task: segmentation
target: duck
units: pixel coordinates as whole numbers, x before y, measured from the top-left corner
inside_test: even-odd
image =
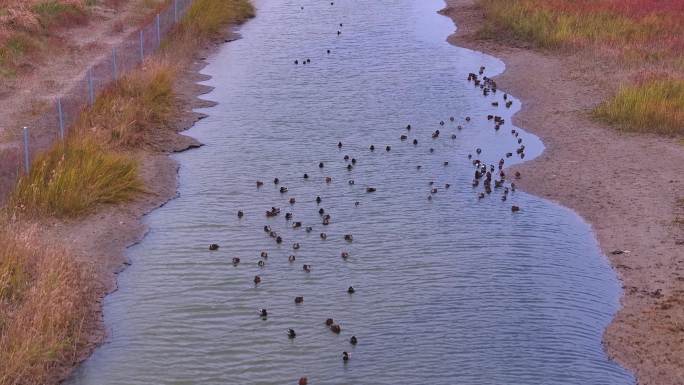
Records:
[[[294,302],[297,304],[299,304],[303,303],[304,299],[304,297],[302,296],[298,296],[294,298]]]
[[[293,223],[292,228],[300,228],[302,226],[302,222],[298,221]]]
[[[268,253],[265,251],[261,251],[260,256],[262,258],[267,259],[268,257]]]
[[[414,145],[417,145],[418,144],[418,140],[416,139],[414,139],[413,142]]]
[[[386,150],[388,153],[391,149],[391,146],[387,145],[389,146],[386,146]]]
[[[440,123],[440,126],[444,126],[445,122],[444,121],[440,121],[439,125]]]
[[[349,242],[352,242],[353,240],[353,238],[352,234],[346,234],[345,236],[344,234],[344,239]]]
[[[423,167],[420,165],[418,165],[416,166],[417,170],[419,170]]]
[[[308,378],[306,377],[301,377],[298,382],[298,385],[308,385]]]
[[[342,158],[346,161],[348,161],[350,157],[348,156],[350,155],[346,155]]]
[[[450,188],[450,184],[448,183],[445,184],[445,189],[449,189]]]
[[[344,350],[342,358],[344,362],[345,362],[349,361],[351,357],[351,353],[349,353],[345,351]]]
[[[316,201],[319,205],[320,204],[322,200],[320,196],[318,196],[316,197]]]
[[[354,167],[350,164],[348,164],[346,168],[347,168],[348,171],[351,171],[353,168]]]
[[[338,334],[341,332],[341,326],[338,324],[333,324],[329,326],[330,330],[335,333]]]
[[[347,259],[349,257],[349,253],[345,251],[343,251],[341,252],[341,256],[343,259]]]
[[[289,203],[292,204],[290,205],[295,204],[296,200],[294,197],[290,197],[292,198],[289,198]]]
[[[452,116],[448,119],[452,122],[456,121],[454,120],[456,119]]]
[[[478,149],[477,147],[476,152],[478,155],[481,154],[482,151],[479,147]]]
[[[348,183],[350,185],[354,185],[355,183],[356,182],[352,179],[353,180],[349,180]]]
[[[406,129],[410,131],[412,127],[411,128],[411,124],[408,124],[406,127]]]
[[[288,188],[284,186],[280,187],[280,190],[279,190],[281,194],[288,192]]]
[[[277,244],[281,244],[282,242],[282,237],[278,236],[276,238],[276,242]]]
[[[353,286],[349,286],[348,290],[346,291],[350,294],[356,293],[355,292],[355,288],[354,290]]]
[[[375,148],[374,145],[370,145],[369,148],[370,151],[374,151]]]
[[[407,138],[407,135],[401,135],[400,138],[401,141],[407,140],[408,136]]]
[[[372,187],[367,187],[366,190],[367,194],[368,193],[376,192],[376,188]]]
[[[332,177],[328,176],[325,177],[325,182],[329,184],[330,183],[332,182]]]
[[[263,186],[264,183],[262,181],[258,181],[257,179],[256,184],[257,188],[258,188],[262,186]]]
[[[261,277],[259,275],[255,275],[254,280],[255,285],[258,285],[261,281]]]
[[[309,233],[314,229],[310,226],[307,226],[305,230],[306,230],[307,233]]]
[[[295,261],[296,260],[296,256],[295,255],[291,255],[288,257],[288,261],[291,263]]]
[[[233,257],[232,260],[233,265],[236,266],[240,263],[240,258],[236,257]]]
[[[319,162],[318,168],[319,167],[320,168],[324,168],[324,163],[323,162]]]
[[[431,193],[434,194],[435,194],[439,191],[438,190],[437,188],[433,188],[432,190],[431,188]]]
[[[355,206],[359,206],[360,204],[359,200],[358,202],[357,200],[355,203]]]
[[[515,172],[515,177],[516,179],[520,179],[521,177],[521,173],[518,171]]]
[[[456,135],[454,134],[452,134],[451,137],[451,139],[456,139]]]
[[[275,185],[279,184],[280,180],[279,182],[279,178],[275,177],[273,181]]]
[[[355,165],[357,161],[356,158],[352,158],[351,161],[352,164]]]
[[[209,246],[209,250],[211,251],[215,251],[219,249],[220,246],[217,244],[210,244]]]
[[[306,173],[304,173],[303,176],[304,179],[308,179],[309,177],[310,176]]]
[[[296,58],[294,61],[295,66],[296,65],[298,64],[298,60]]]
[[[480,193],[478,197],[480,199],[481,199],[485,198],[485,194],[484,193]]]
[[[318,211],[319,215],[322,215],[320,216],[324,215],[325,211],[323,208],[320,208]]]
[[[520,211],[520,207],[514,205],[511,207],[511,211],[513,212],[517,212]]]
[[[357,345],[358,341],[356,336],[352,336],[350,339],[350,344],[353,345]]]
[[[308,273],[311,272],[311,265],[305,264],[303,266],[303,270]]]
[[[448,161],[444,161],[443,164],[444,166],[448,166],[449,164],[449,162]]]
[[[275,238],[277,237],[277,233],[274,231],[270,231],[269,234],[270,237]]]
[[[263,267],[265,266],[265,262],[260,260],[260,261],[257,262],[258,267]]]
[[[432,135],[432,138],[438,138],[440,134],[440,130],[436,130]]]
[[[265,318],[269,315],[268,314],[267,309],[263,308],[259,310],[259,313],[260,317]]]
[[[430,194],[427,198],[428,201],[432,201],[433,198]]]
[[[292,339],[296,337],[296,333],[295,330],[290,328],[291,329],[288,329],[287,333],[289,338]]]
[[[327,318],[325,322],[326,326],[330,326],[334,324],[334,320],[331,318]]]
[[[434,148],[430,148],[429,151],[430,153],[434,153]]]
[[[468,116],[464,119],[468,122],[472,121],[470,120],[472,119]]]
[[[342,146],[343,146],[341,141],[339,142],[338,142],[337,146],[338,148],[342,148]]]
[[[463,126],[462,125],[458,125],[457,128],[458,130],[462,130],[463,128]]]
[[[320,233],[320,238],[324,240],[328,239],[327,238],[327,234],[325,233]]]
[[[292,219],[293,214],[288,212],[288,213],[285,214],[285,219],[289,221],[290,220]]]
[[[294,250],[296,250],[300,249],[300,244],[298,243],[294,243],[292,247],[293,247]]]

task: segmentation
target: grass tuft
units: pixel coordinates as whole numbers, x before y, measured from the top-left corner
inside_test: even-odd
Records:
[[[34,162],[29,174],[21,177],[10,199],[11,206],[20,213],[36,216],[75,217],[91,212],[98,204],[126,202],[142,190],[142,184],[138,176],[138,169],[136,161],[124,155],[105,150],[91,138],[83,137],[76,137],[56,144],[48,151],[38,156]]]
[[[89,322],[93,322],[92,307],[96,302],[98,289],[90,267],[76,261],[57,250],[38,247],[31,242],[30,237],[19,238],[4,223],[0,235],[0,328],[0,384],[5,385],[25,384],[30,385],[47,383],[57,368],[74,360],[74,355],[88,343],[87,327]]]
[[[665,80],[654,80],[638,85],[627,86],[620,89],[615,97],[603,103],[594,110],[594,117],[614,124],[621,129],[638,132],[651,132],[668,135],[684,135],[684,79],[667,79]]]
[[[174,66],[161,62],[148,62],[144,68],[134,71],[117,82],[99,95],[93,106],[82,113],[72,130],[82,135],[93,134],[104,141],[115,146],[128,148],[154,145],[158,132],[168,127],[175,113],[176,96],[173,87],[176,71]]]

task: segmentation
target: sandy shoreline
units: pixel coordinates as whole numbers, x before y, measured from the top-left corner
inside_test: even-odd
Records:
[[[541,156],[515,168],[524,175],[518,184],[527,192],[555,201],[576,211],[592,225],[602,250],[608,257],[623,283],[622,307],[604,334],[604,342],[608,355],[636,374],[638,384],[684,384],[684,225],[675,221],[682,216],[682,209],[676,202],[684,196],[684,147],[674,139],[648,135],[624,134],[590,120],[589,111],[616,87],[611,81],[621,73],[609,76],[614,69],[589,57],[543,53],[505,43],[479,40],[475,34],[484,17],[472,0],[446,0],[448,7],[441,12],[456,21],[458,32],[448,38],[449,43],[495,55],[506,63],[506,71],[496,79],[499,87],[519,98],[524,108],[513,118],[514,124],[539,136],[547,147]],[[620,254],[612,254],[616,250],[630,251]]]

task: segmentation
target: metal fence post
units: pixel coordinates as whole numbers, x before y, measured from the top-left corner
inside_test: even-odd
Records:
[[[117,58],[116,55],[116,48],[114,47],[112,51],[113,67],[113,80],[117,81],[118,77]]]
[[[142,28],[140,31],[140,58],[141,64],[144,60],[144,31]]]
[[[156,19],[156,24],[157,40],[158,46],[159,48],[161,44],[160,25],[160,14],[157,14]]]
[[[29,155],[29,149],[28,145],[29,141],[28,134],[28,127],[23,127],[24,150],[24,165],[25,173],[28,174],[30,170]]]
[[[92,68],[91,67],[88,71],[88,77],[87,75],[88,80],[88,84],[89,104],[92,106],[94,103],[94,86],[93,81]]]
[[[62,105],[61,100],[61,98],[57,98],[57,106],[59,121],[59,131],[60,139],[63,140],[64,138],[64,118]]]

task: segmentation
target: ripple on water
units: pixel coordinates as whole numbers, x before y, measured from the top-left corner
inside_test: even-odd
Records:
[[[176,156],[180,163],[180,197],[146,217],[151,233],[128,253],[134,263],[119,277],[120,290],[106,298],[105,313],[111,340],[76,372],[68,384],[292,384],[303,374],[316,384],[633,384],[632,376],[606,357],[601,344],[602,333],[618,305],[619,287],[588,226],[569,210],[520,192],[511,193],[507,202],[501,202],[499,189],[479,202],[470,184],[474,171],[466,156],[481,146],[483,162],[494,163],[518,146],[508,125],[496,133],[485,115],[497,113],[509,121],[519,102],[510,110],[490,106],[501,94],[485,96],[466,81],[467,74],[485,64],[489,77],[503,71],[503,63],[489,56],[448,45],[443,39],[454,29],[450,20],[434,13],[444,5],[441,1],[393,0],[319,2],[258,0],[259,17],[242,27],[243,39],[222,47],[205,70],[215,88],[207,97],[220,103],[189,132],[208,146]],[[315,229],[310,233],[288,227],[282,215],[267,220],[263,213],[274,205]],[[529,159],[542,152],[538,138],[522,132]],[[280,247],[261,230],[266,223],[284,236]],[[330,316],[342,325],[342,334],[333,334],[323,323]],[[321,226],[318,206],[332,214],[332,225]],[[350,172],[342,159],[346,153],[359,160]],[[277,175],[290,192],[281,195],[272,181]],[[261,249],[269,252],[264,269],[257,266]],[[408,122],[414,126],[405,142],[398,140]],[[354,353],[346,366],[340,357],[344,350]],[[293,59],[311,58],[311,64],[294,66]],[[440,191],[428,201],[431,180]],[[268,308],[268,320],[260,320],[257,309]],[[220,243],[220,251],[208,252],[207,244]],[[296,339],[287,339],[287,327],[297,330]],[[443,132],[438,140],[429,138],[435,128]],[[360,340],[354,348],[347,342],[352,334]],[[511,214],[512,203],[523,208],[520,213]],[[301,270],[304,263],[313,265],[311,274]],[[346,233],[354,234],[354,243],[343,241]],[[257,273],[263,280],[256,288],[252,279]],[[242,258],[238,267],[230,264],[233,256]],[[304,304],[295,305],[294,296],[304,296]],[[342,249],[351,253],[346,262],[340,256]],[[377,187],[377,193],[365,193],[367,186]],[[302,244],[301,250],[291,250],[294,241]],[[286,261],[289,254],[296,254],[296,263]],[[237,210],[243,210],[246,216],[238,221]],[[266,182],[257,191],[256,179]],[[341,21],[342,36],[335,35]],[[357,293],[346,293],[351,284]]]

